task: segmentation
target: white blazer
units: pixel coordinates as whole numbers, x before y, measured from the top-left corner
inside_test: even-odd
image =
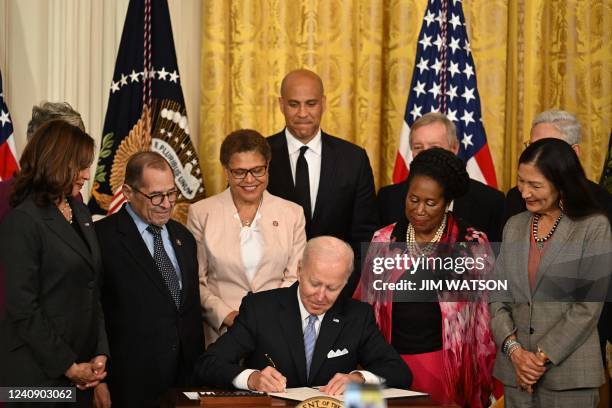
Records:
[[[187,226],[197,240],[199,270],[200,298],[205,320],[205,338],[207,346],[215,341],[226,329],[221,325],[225,317],[231,312],[239,309],[242,298],[249,292],[255,292],[289,286],[297,280],[297,267],[306,243],[304,214],[301,206],[264,191],[261,205],[259,209],[260,217],[257,224],[264,242],[261,261],[251,283],[247,278],[241,255],[240,238],[241,222],[234,216],[237,211],[229,189],[189,206]]]

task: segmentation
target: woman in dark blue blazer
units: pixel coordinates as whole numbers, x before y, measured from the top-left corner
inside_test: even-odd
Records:
[[[0,386],[77,387],[76,395],[79,405],[91,405],[91,388],[106,376],[106,362],[108,351],[103,315],[99,300],[98,280],[101,269],[101,259],[91,217],[86,207],[78,200],[73,199],[90,175],[88,171],[94,156],[94,143],[92,138],[78,128],[61,121],[51,121],[41,127],[33,136],[23,153],[11,196],[12,210],[0,226],[0,262],[5,272],[6,304],[0,320]]]

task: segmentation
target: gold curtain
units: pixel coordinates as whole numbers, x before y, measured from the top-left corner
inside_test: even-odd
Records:
[[[427,0],[207,0],[203,5],[202,57],[199,149],[209,195],[221,191],[226,183],[218,158],[221,141],[232,130],[249,127],[268,135],[283,129],[284,121],[277,102],[281,80],[288,71],[301,67],[312,69],[323,78],[327,99],[327,109],[321,125],[326,131],[363,146],[368,152],[378,187],[390,183],[413,68],[418,36]],[[612,4],[609,0],[592,1],[580,0],[463,0],[463,7],[475,62],[484,123],[500,186],[505,190],[514,185],[517,158],[528,135],[531,120],[536,113],[554,107],[576,112],[583,126],[583,164],[592,180],[600,174],[612,121],[612,50],[611,46]]]

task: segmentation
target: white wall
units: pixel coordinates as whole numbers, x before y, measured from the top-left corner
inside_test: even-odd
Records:
[[[82,116],[87,130],[96,141],[100,140],[115,60],[129,0],[0,0],[0,68],[2,72],[4,94],[13,122],[18,153],[22,151],[25,144],[25,133],[33,105],[43,101],[68,101]],[[180,73],[192,135],[196,144],[199,133],[199,81],[201,5],[200,0],[168,0]],[[90,185],[82,191],[88,198]]]

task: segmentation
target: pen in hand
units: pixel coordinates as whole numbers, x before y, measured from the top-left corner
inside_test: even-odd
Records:
[[[249,375],[248,384],[248,389],[269,392],[285,392],[287,384],[287,379],[277,370],[276,365],[270,356],[266,353],[263,354],[269,363],[269,365],[260,371],[256,371]]]
[[[273,368],[276,368],[276,366],[274,362],[270,356],[266,353],[264,354],[266,358],[270,364]]]

